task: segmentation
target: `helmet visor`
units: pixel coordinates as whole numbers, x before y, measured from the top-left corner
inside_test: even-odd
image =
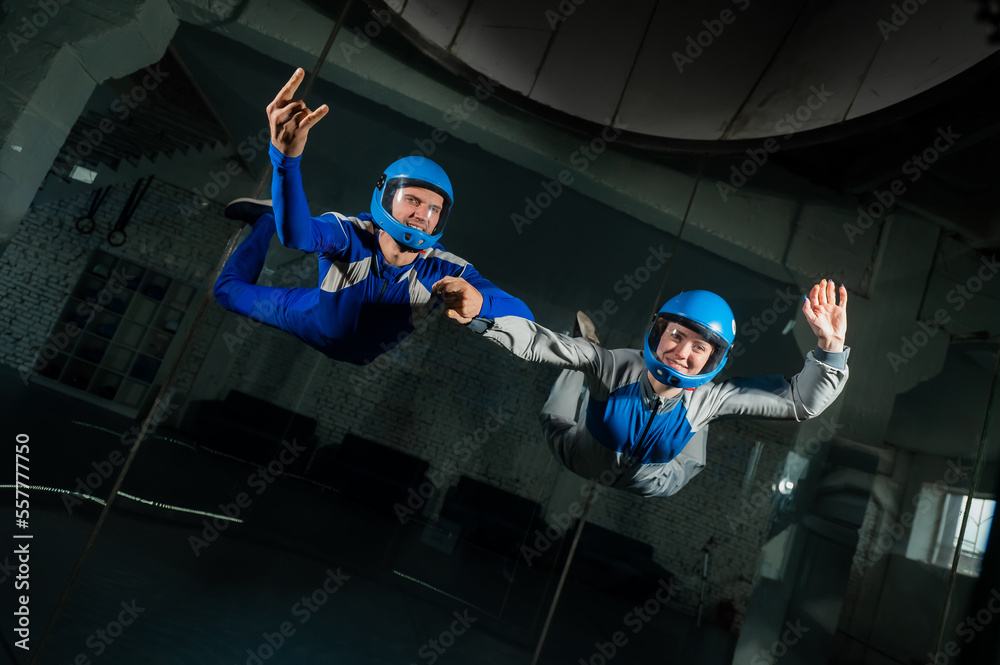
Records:
[[[704,364],[694,376],[714,372],[724,360],[729,346],[727,341],[712,329],[684,317],[667,314],[658,314],[647,338],[647,352],[664,364],[668,364],[666,359],[656,353],[664,336],[668,334],[668,339],[683,345],[690,345],[688,349],[688,362],[699,362],[707,355]],[[688,373],[675,367],[674,369],[681,373]],[[707,345],[707,349],[702,345]]]
[[[386,213],[401,224],[419,230],[428,235],[437,236],[443,232],[451,207],[450,197],[437,186],[421,180],[400,177],[388,180],[384,187],[380,203]]]

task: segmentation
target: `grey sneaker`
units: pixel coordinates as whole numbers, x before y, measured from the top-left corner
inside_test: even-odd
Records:
[[[252,225],[258,218],[264,214],[273,212],[272,199],[261,200],[246,198],[239,198],[230,202],[224,209],[223,213],[226,218],[243,221],[244,223]]]
[[[599,340],[596,334],[596,329],[591,319],[583,311],[578,311],[576,315],[576,321],[572,335],[574,337],[582,337],[595,344],[600,344]]]

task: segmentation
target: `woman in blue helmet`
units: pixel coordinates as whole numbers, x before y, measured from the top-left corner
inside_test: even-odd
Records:
[[[585,337],[568,337],[519,317],[501,317],[484,324],[484,336],[522,359],[564,367],[539,415],[544,434],[554,456],[577,475],[648,497],[674,494],[705,466],[705,439],[694,435],[711,421],[724,416],[747,416],[800,421],[817,416],[839,395],[848,378],[846,337],[846,289],[840,288],[840,304],[833,283],[825,280],[812,289],[802,305],[807,321],[817,337],[817,347],[807,354],[803,370],[789,380],[779,375],[732,379],[716,383],[711,381],[725,366],[735,337],[736,325],[732,311],[722,298],[708,291],[689,291],[672,298],[658,312],[647,333],[642,351],[627,349],[608,350],[599,346],[588,318],[579,313]],[[588,390],[582,406],[579,401],[583,386]]]
[[[450,180],[440,166],[423,157],[406,157],[386,168],[372,193],[371,212],[351,217],[332,212],[312,218],[302,187],[300,161],[309,130],[329,109],[324,105],[311,112],[301,100],[292,100],[304,74],[299,68],[267,108],[272,138],[269,152],[274,168],[272,183],[272,201],[236,200],[227,207],[226,216],[253,224],[252,231],[227,262],[215,286],[215,297],[225,308],[287,331],[335,360],[365,365],[398,344],[417,327],[437,301],[435,293],[442,295],[450,317],[467,324],[475,317],[486,320],[509,315],[532,318],[529,308],[479,275],[472,265],[439,245],[454,199]],[[317,288],[279,288],[256,285],[272,235],[275,231],[284,246],[319,254],[319,283]]]

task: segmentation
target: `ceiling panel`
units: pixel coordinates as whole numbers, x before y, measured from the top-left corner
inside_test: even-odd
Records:
[[[885,35],[884,40],[847,116],[852,118],[876,111],[925,91],[972,66],[998,49],[988,43],[984,25],[976,21],[977,4],[971,2],[949,3],[934,3],[928,2],[912,15],[899,15],[888,9],[883,9],[882,22],[877,28],[880,36]]]
[[[771,4],[715,0],[703,3],[660,2],[624,96],[617,121],[633,132],[690,139],[717,139],[721,137],[770,61],[774,51],[793,22],[800,0],[778,0]]]
[[[554,13],[552,21],[558,26],[555,38],[530,96],[535,100],[552,107],[601,124],[609,124],[613,118],[648,24],[656,5],[656,0],[622,0],[616,3],[587,2],[578,6],[569,1],[562,4],[574,8],[571,14]]]
[[[998,49],[987,44],[986,26],[975,20],[975,2],[870,2],[866,0],[704,0],[408,0],[398,21],[409,23],[423,38],[445,50],[432,55],[453,69],[459,64],[491,77],[514,94],[506,99],[557,122],[580,126],[572,118],[627,129],[626,140],[646,146],[667,138],[694,141],[756,140],[774,136],[787,139],[897,104],[964,71]]]
[[[533,84],[553,32],[545,16],[545,10],[557,6],[555,2],[539,3],[535,0],[508,0],[502,3],[474,0],[452,49],[452,53],[480,72],[484,73],[508,88],[527,95]]]
[[[464,13],[473,0],[408,0],[401,15],[402,19],[418,30],[423,36],[435,44],[446,49],[451,45]]]
[[[742,139],[796,133],[840,122],[846,117],[870,65],[882,43],[882,38],[876,25],[879,17],[885,13],[887,5],[860,0],[846,0],[835,3],[810,3],[805,7],[801,16],[737,118],[726,138]],[[816,91],[823,91],[823,101],[816,95]]]

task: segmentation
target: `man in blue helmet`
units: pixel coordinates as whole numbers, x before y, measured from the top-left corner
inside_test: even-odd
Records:
[[[236,200],[225,209],[226,216],[253,224],[250,235],[233,253],[216,282],[214,294],[223,307],[289,332],[333,359],[356,364],[367,364],[405,339],[437,303],[436,292],[446,304],[448,316],[462,323],[511,315],[532,319],[531,311],[522,303],[484,279],[470,263],[448,252],[439,243],[454,200],[450,179],[438,165],[422,156],[397,160],[384,171],[373,192],[370,212],[351,217],[331,212],[312,218],[303,190],[300,163],[309,129],[329,111],[326,104],[310,111],[302,100],[292,101],[304,74],[299,68],[267,108],[271,131],[270,157],[274,168],[271,201]],[[256,285],[271,238],[276,231],[282,245],[319,254],[319,285],[315,288],[279,288]]]
[[[825,279],[812,289],[802,304],[806,320],[817,337],[817,347],[807,354],[803,370],[789,380],[779,375],[732,379],[713,384],[712,379],[725,367],[737,328],[731,308],[719,295],[706,291],[689,291],[672,298],[658,312],[645,337],[643,351],[628,349],[607,350],[599,345],[589,320],[581,313],[577,315],[583,337],[572,337],[551,331],[531,321],[515,317],[501,317],[483,324],[484,336],[522,359],[564,367],[539,417],[552,453],[562,464],[580,476],[644,496],[663,496],[675,493],[705,467],[705,437],[693,437],[711,421],[724,416],[742,416],[801,421],[818,416],[840,394],[848,378],[846,337],[846,289],[841,285],[839,305],[833,283]],[[580,395],[586,386],[585,413],[581,413]]]

